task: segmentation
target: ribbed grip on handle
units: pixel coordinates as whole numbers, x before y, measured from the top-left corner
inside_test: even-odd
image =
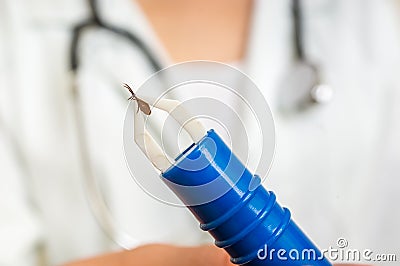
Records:
[[[200,222],[200,228],[210,233],[215,238],[215,245],[226,250],[231,257],[231,261],[236,264],[252,266],[257,265],[331,265],[316,247],[291,219],[290,211],[277,203],[275,194],[266,190],[260,183],[260,177],[251,174],[214,131],[210,130],[204,138],[197,143],[193,145],[177,158],[175,164],[162,174],[163,180],[187,206]]]

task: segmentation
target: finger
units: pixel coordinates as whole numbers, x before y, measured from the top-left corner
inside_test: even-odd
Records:
[[[188,248],[183,248],[184,257],[181,257],[181,266],[187,265],[200,266],[231,266],[235,265],[231,263],[229,256],[224,250],[212,245],[204,245],[204,246]]]
[[[185,266],[189,265],[194,266],[234,266],[230,263],[228,254],[223,250],[211,245],[207,245],[195,247],[180,247],[168,245],[156,244],[150,244],[128,251],[124,251],[103,255],[95,258],[83,260],[66,265],[64,266],[107,266],[111,265],[126,266],[136,265],[147,266]]]

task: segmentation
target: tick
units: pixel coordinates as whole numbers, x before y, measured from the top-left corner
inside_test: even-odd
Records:
[[[140,108],[140,112],[141,110],[144,114],[148,115],[152,114],[151,113],[150,105],[148,103],[141,99],[137,97],[133,91],[130,86],[125,83],[124,82],[123,86],[128,89],[131,94],[131,97],[128,98],[128,100],[134,100],[137,102],[138,106],[137,112],[138,112]]]

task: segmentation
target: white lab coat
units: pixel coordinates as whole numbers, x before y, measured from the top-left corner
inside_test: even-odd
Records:
[[[294,218],[321,248],[335,246],[337,237],[345,237],[353,248],[368,248],[378,252],[398,252],[400,213],[396,205],[400,200],[400,121],[400,78],[398,74],[400,59],[400,5],[398,1],[379,1],[375,0],[305,1],[306,50],[309,58],[321,65],[325,82],[335,88],[334,100],[330,104],[287,116],[279,111],[279,88],[287,77],[291,61],[291,43],[289,1],[260,1],[255,5],[246,59],[241,67],[257,83],[271,107],[276,125],[277,145],[274,164],[264,185],[276,193],[280,202],[291,209]],[[0,70],[0,155],[1,173],[0,230],[1,234],[0,265],[52,265],[119,248],[100,228],[87,202],[74,120],[67,56],[73,23],[87,16],[85,1],[42,1],[4,1],[0,3]],[[125,163],[122,148],[122,125],[127,103],[121,100],[119,88],[122,81],[139,86],[152,71],[140,52],[126,43],[103,31],[88,31],[80,47],[82,67],[78,77],[81,88],[91,156],[107,202],[121,228],[142,242],[164,242],[188,245],[209,242],[210,238],[198,228],[197,222],[186,209],[168,206],[152,199],[133,182]],[[100,5],[103,16],[107,21],[135,32],[149,45],[165,65],[171,63],[139,7],[127,0],[104,1]]]

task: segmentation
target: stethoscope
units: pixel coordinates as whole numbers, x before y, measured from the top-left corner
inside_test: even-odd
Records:
[[[87,0],[90,12],[90,17],[76,24],[73,28],[72,38],[70,46],[70,68],[72,72],[77,72],[79,68],[80,64],[79,59],[79,43],[85,30],[92,28],[96,28],[103,29],[131,43],[134,47],[138,48],[143,55],[148,61],[155,73],[163,68],[159,62],[142,40],[134,34],[122,28],[117,27],[109,24],[102,20],[99,14],[97,0]]]
[[[90,12],[90,17],[76,24],[73,28],[69,54],[70,68],[72,79],[71,91],[73,96],[73,102],[78,143],[78,147],[82,171],[83,171],[83,183],[89,204],[94,216],[105,234],[117,244],[122,247],[128,249],[137,246],[140,242],[122,229],[114,219],[102,193],[97,179],[94,173],[86,136],[85,124],[83,120],[83,113],[79,95],[79,88],[76,77],[80,67],[79,54],[79,45],[83,35],[87,30],[97,28],[105,30],[129,42],[140,51],[150,64],[155,73],[163,68],[160,63],[143,41],[134,34],[124,29],[109,24],[102,20],[99,14],[97,0],[87,0]]]
[[[323,82],[321,76],[321,67],[307,57],[304,47],[304,16],[302,11],[301,0],[291,0],[292,21],[295,67],[288,75],[288,80],[284,81],[289,86],[282,85],[289,88],[281,88],[282,93],[281,97],[281,110],[284,112],[290,111],[294,113],[310,109],[313,106],[326,103],[331,101],[333,97],[333,91],[332,87]],[[70,48],[70,69],[73,74],[77,73],[80,65],[79,58],[79,43],[83,35],[86,30],[96,28],[103,29],[131,43],[133,47],[137,48],[147,60],[154,72],[161,71],[162,67],[159,61],[152,52],[140,38],[133,33],[121,28],[110,24],[101,19],[98,9],[97,0],[87,0],[90,12],[90,17],[81,21],[74,26]]]
[[[88,200],[94,215],[107,236],[109,237],[122,247],[127,248],[131,248],[139,244],[137,240],[133,238],[126,232],[122,230],[114,220],[101,192],[93,170],[85,132],[86,132],[83,120],[83,114],[79,97],[79,89],[76,80],[76,76],[80,68],[79,53],[79,46],[83,35],[87,30],[97,28],[105,30],[130,43],[141,52],[155,73],[162,69],[162,65],[152,52],[140,38],[133,33],[119,27],[109,24],[102,19],[99,13],[96,0],[87,0],[90,12],[89,18],[85,19],[78,23],[73,27],[69,54],[70,64],[70,68],[72,75],[72,90],[76,121],[76,128],[80,154],[80,160],[84,178],[84,185],[86,189]],[[321,82],[320,67],[308,59],[304,51],[303,24],[302,9],[300,4],[300,0],[292,0],[293,41],[294,45],[295,57],[297,64],[307,71],[310,77],[308,81],[303,83],[303,88],[294,87],[289,89],[284,98],[288,100],[282,105],[285,112],[287,106],[297,112],[308,109],[317,104],[329,102],[333,94],[330,87]],[[294,85],[299,84],[295,80]]]
[[[318,106],[328,103],[332,100],[334,91],[327,83],[323,82],[321,71],[321,67],[307,56],[304,46],[305,42],[304,39],[304,18],[303,9],[301,5],[301,0],[292,0],[291,3],[292,27],[293,37],[294,63],[292,67],[285,77],[279,90],[278,96],[279,110],[282,113],[292,115],[300,114],[314,109]]]

